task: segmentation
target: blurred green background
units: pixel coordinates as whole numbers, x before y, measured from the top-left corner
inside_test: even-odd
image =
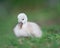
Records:
[[[0,0],[0,48],[60,48],[60,0]],[[17,23],[17,16],[20,12],[21,14],[21,12],[26,13],[28,17],[28,20],[34,22],[35,22],[41,27],[43,34],[42,38],[36,39],[38,38],[27,38],[29,39],[23,38],[18,38],[14,35],[13,30],[14,27]],[[18,40],[20,40],[18,39],[23,40],[19,42]],[[22,41],[22,45],[21,43]]]

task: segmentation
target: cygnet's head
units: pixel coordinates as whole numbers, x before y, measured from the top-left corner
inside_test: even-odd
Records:
[[[27,23],[27,15],[24,13],[20,13],[17,18],[18,18],[18,23],[20,23],[20,22],[24,24]]]

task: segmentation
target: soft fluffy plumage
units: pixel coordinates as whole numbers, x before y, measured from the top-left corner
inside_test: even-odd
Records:
[[[14,28],[14,32],[17,37],[41,37],[42,36],[42,32],[40,28],[36,23],[26,21],[29,19],[27,19],[27,15],[24,13],[20,13],[17,18],[18,18],[18,23]]]

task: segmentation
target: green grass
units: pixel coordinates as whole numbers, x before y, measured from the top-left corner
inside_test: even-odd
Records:
[[[45,26],[44,24],[41,28],[43,32],[43,35],[42,38],[31,38],[31,37],[30,38],[17,38],[15,35],[14,36],[13,29],[17,22],[16,16],[9,16],[4,18],[2,18],[2,17],[0,18],[1,19],[1,23],[0,23],[0,48],[60,48],[60,25],[51,25],[51,26]],[[31,20],[31,21],[36,21],[36,22],[39,22],[41,20],[39,19],[40,17],[43,18],[44,15],[47,15],[47,16],[45,16],[45,18],[48,16],[47,13],[42,13],[38,15],[38,17],[36,17],[37,14],[31,13],[30,16],[28,16],[29,20]],[[28,13],[29,14],[29,13]],[[42,15],[42,16],[41,15]],[[34,17],[35,17],[35,18]],[[2,18],[2,19],[1,18]],[[34,19],[33,19],[34,18]],[[37,21],[36,20],[37,20]]]

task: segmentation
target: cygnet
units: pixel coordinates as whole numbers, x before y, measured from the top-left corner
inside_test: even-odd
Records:
[[[20,13],[19,15],[18,13],[17,20],[18,18],[18,23],[14,28],[13,30],[16,36],[19,37],[35,37],[39,38],[42,37],[42,32],[40,28],[37,24],[33,22],[29,22],[26,14],[24,13]]]

